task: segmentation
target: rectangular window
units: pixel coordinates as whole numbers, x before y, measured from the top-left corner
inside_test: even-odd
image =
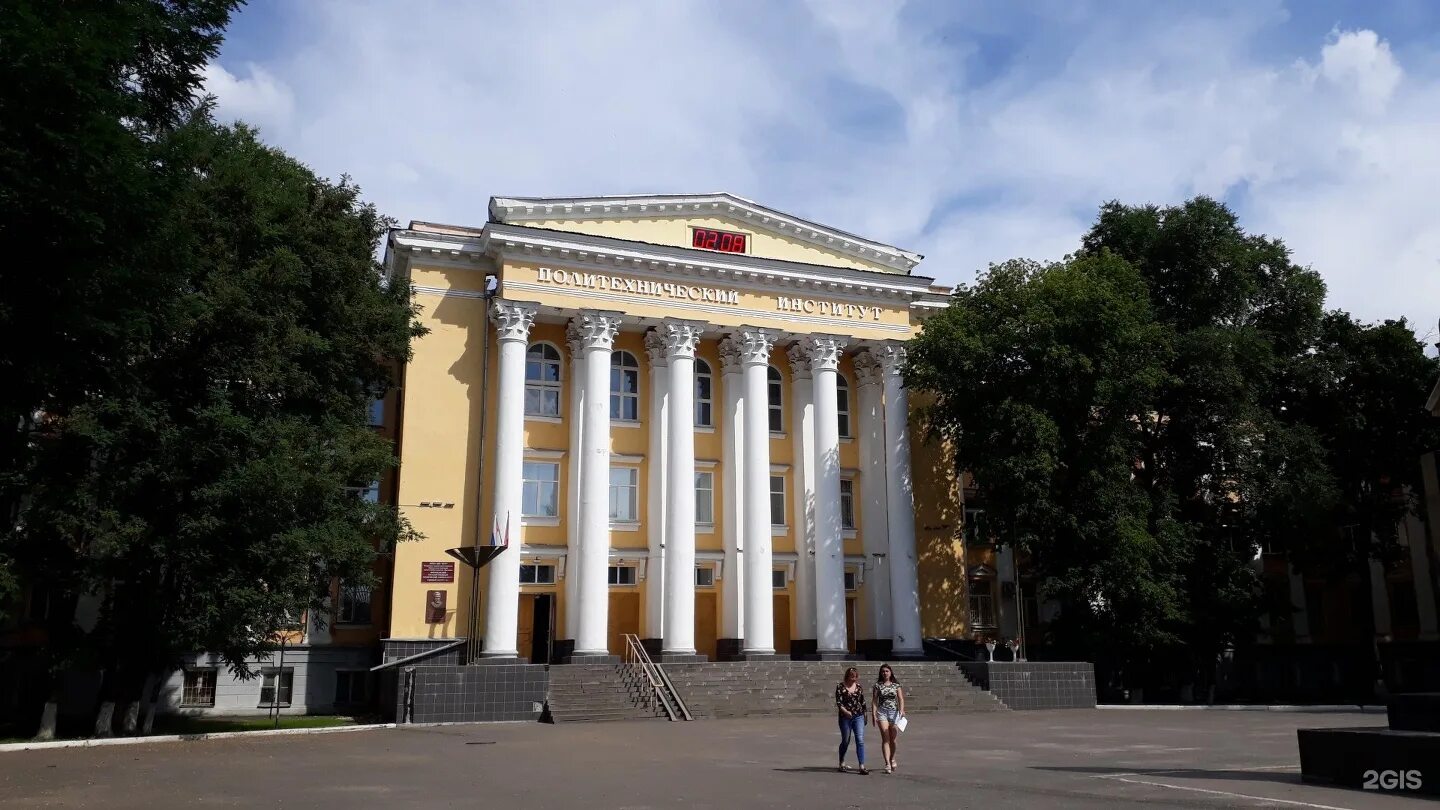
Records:
[[[525,461],[522,468],[522,517],[558,517],[559,471],[558,463]]]
[[[695,412],[695,425],[699,427],[713,427],[713,377],[708,373],[700,373],[697,367],[694,408]]]
[[[610,585],[635,585],[637,569],[633,566],[609,566],[608,573],[608,580]]]
[[[785,477],[771,475],[770,480],[770,522],[772,526],[785,526]]]
[[[545,585],[556,584],[556,570],[554,565],[542,564],[521,564],[519,576],[521,584]]]
[[[260,701],[260,706],[287,706],[291,704],[293,684],[294,668],[287,667],[282,670],[276,669],[267,669],[263,671]]]
[[[638,468],[630,467],[611,467],[610,472],[609,505],[609,518],[612,523],[629,523],[638,521]]]
[[[365,502],[372,503],[378,503],[379,498],[380,482],[375,481],[365,486],[359,486],[347,487],[345,491],[351,493],[356,497]]]
[[[699,524],[714,525],[713,504],[714,476],[712,472],[695,472],[696,503],[695,508],[695,521]]]
[[[783,569],[776,569],[772,571],[772,587],[776,589],[785,589],[787,582],[786,571]]]
[[[211,707],[215,706],[215,699],[217,670],[212,668],[185,670],[182,694],[182,706]]]
[[[376,427],[384,425],[384,397],[382,396],[372,400],[369,409],[369,424]]]
[[[367,625],[371,623],[372,617],[372,596],[370,587],[363,585],[346,585],[342,583],[340,590],[340,600],[337,621],[343,624],[356,624]]]
[[[782,433],[784,429],[783,406],[783,383],[780,373],[772,367],[768,370],[767,383],[768,413],[768,423],[769,431],[773,433]]]
[[[858,577],[856,571],[844,571],[844,587],[846,591],[856,591],[858,588]]]
[[[714,587],[714,576],[715,572],[713,568],[705,567],[697,567],[695,573],[695,585],[698,587]]]
[[[984,510],[979,509],[965,508],[964,513],[963,537],[965,546],[970,547],[989,545],[989,539],[983,527],[984,523]]]
[[[842,528],[846,530],[852,530],[856,529],[854,506],[854,481],[850,479],[841,479],[840,484],[840,500]]]
[[[979,628],[992,628],[996,626],[994,615],[992,585],[990,580],[970,580],[968,604],[970,617],[970,626]]]
[[[368,699],[368,673],[363,671],[336,671],[336,687],[334,703],[338,706],[353,706],[365,704]]]
[[[51,603],[51,594],[49,588],[42,585],[31,586],[25,605],[24,620],[34,622],[43,622],[49,618]]]

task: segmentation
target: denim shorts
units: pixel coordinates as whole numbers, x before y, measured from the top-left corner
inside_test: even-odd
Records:
[[[897,722],[899,715],[899,710],[897,706],[893,708],[877,708],[877,714],[878,720],[892,724]]]

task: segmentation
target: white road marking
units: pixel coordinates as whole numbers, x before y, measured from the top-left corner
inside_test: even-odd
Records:
[[[1233,798],[1247,799],[1253,801],[1265,803],[1280,804],[1312,808],[1319,810],[1353,810],[1353,808],[1347,808],[1295,800],[1291,800],[1194,787],[1175,785],[1152,781],[1122,777],[1117,775],[1103,775],[1099,777],[1134,784],[1138,784]]]

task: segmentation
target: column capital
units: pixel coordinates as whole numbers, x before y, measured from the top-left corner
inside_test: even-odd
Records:
[[[496,327],[498,340],[524,342],[528,340],[528,335],[538,309],[534,303],[510,301],[503,299],[495,299],[492,304],[491,313]]]
[[[740,350],[741,360],[743,366],[768,365],[770,361],[770,354],[776,342],[777,336],[774,330],[742,326],[730,336]]]
[[[742,351],[739,344],[733,336],[727,336],[720,341],[719,346],[722,374],[738,373],[743,369],[742,356]]]
[[[582,350],[597,349],[608,351],[612,349],[614,338],[621,322],[620,314],[615,312],[584,310],[570,322],[575,334],[578,339]]]
[[[812,335],[804,338],[798,345],[803,346],[803,350],[808,356],[812,371],[837,371],[840,357],[846,345],[845,339],[836,336],[824,335]]]
[[[882,362],[873,351],[867,350],[857,354],[853,360],[857,382],[857,388],[862,388],[872,385],[878,385],[882,382],[883,374]]]
[[[668,366],[668,361],[665,338],[660,332],[658,328],[653,328],[645,332],[645,347],[652,370]]]
[[[791,365],[792,380],[798,381],[811,379],[810,357],[802,341],[798,341],[789,347],[787,351],[787,356]]]
[[[667,358],[688,358],[693,359],[705,326],[705,322],[667,318],[661,323],[659,330],[664,340]]]
[[[879,359],[884,375],[888,377],[901,377],[907,357],[907,348],[901,343],[886,343],[872,350]]]

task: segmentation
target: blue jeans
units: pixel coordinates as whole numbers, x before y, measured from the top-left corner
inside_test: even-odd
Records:
[[[864,767],[865,761],[864,732],[864,723],[865,719],[863,715],[858,715],[848,718],[841,715],[838,720],[841,737],[839,748],[839,761],[843,764],[849,746],[850,738],[853,734],[855,741],[857,759],[860,766]]]

